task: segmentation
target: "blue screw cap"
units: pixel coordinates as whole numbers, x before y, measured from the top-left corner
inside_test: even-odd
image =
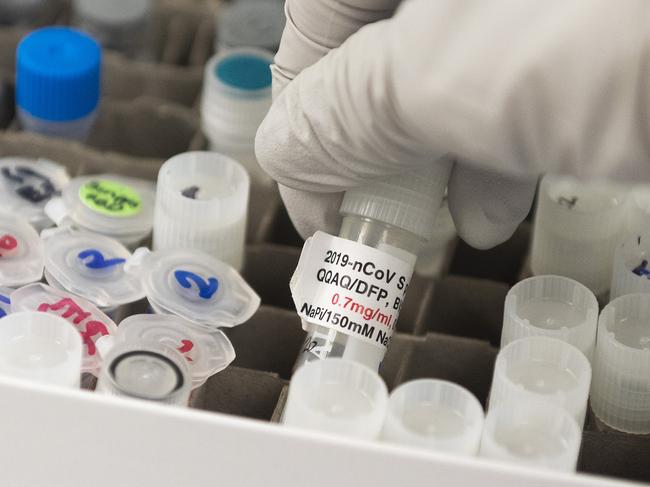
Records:
[[[252,54],[244,54],[234,53],[225,57],[219,62],[215,68],[215,74],[223,83],[233,88],[249,91],[261,90],[271,87],[272,78],[270,68],[271,61],[263,57]]]
[[[100,93],[101,48],[95,40],[83,32],[65,27],[46,27],[32,32],[23,38],[18,46],[16,56],[16,105],[34,117],[52,121],[72,121],[90,114],[98,105]]]

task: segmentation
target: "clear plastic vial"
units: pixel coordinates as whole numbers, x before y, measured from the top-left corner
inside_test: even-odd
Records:
[[[18,46],[16,56],[16,101],[18,118],[24,130],[50,136],[83,141],[89,133],[95,120],[100,94],[101,48],[95,40],[83,32],[65,27],[46,27],[32,32],[23,38]]]
[[[638,293],[650,293],[650,235],[650,226],[646,231],[632,235],[616,249],[614,260],[610,298],[612,300],[624,295]]]
[[[340,210],[343,217],[339,233],[340,237],[374,248],[414,265],[418,253],[432,234],[436,215],[441,205],[452,165],[451,161],[442,160],[417,170],[369,186],[359,187],[346,192]],[[304,321],[302,326],[308,334],[303,351],[298,360],[296,368],[305,362],[330,357],[340,357],[365,364],[374,370],[378,369],[385,353],[384,349],[337,330]]]

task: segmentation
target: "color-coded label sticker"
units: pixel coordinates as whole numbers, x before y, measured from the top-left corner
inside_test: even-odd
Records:
[[[138,193],[129,186],[114,181],[104,180],[95,180],[82,185],[79,190],[79,196],[81,200],[86,206],[92,210],[105,215],[115,217],[130,217],[139,213],[142,208],[142,202]]]

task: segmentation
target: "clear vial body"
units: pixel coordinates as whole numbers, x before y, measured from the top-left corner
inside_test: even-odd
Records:
[[[303,364],[307,362],[327,358],[342,358],[361,363],[373,369],[378,371],[386,350],[354,337],[323,326],[303,321],[303,327],[308,333],[295,367],[296,371]],[[363,244],[380,250],[396,257],[410,259],[414,263],[417,255],[426,242],[420,237],[412,233],[391,225],[375,220],[355,215],[345,215],[342,221],[339,233],[339,237]]]

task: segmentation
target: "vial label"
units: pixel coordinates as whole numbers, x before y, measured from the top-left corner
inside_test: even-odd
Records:
[[[314,236],[307,240],[303,249],[298,266],[291,280],[291,289],[295,306],[300,317],[308,322],[326,327],[362,340],[384,349],[388,347],[413,271],[413,264],[382,251],[362,244],[318,231]]]
[[[79,192],[79,198],[88,208],[101,214],[113,217],[130,217],[139,213],[142,208],[142,202],[138,193],[129,186],[112,181],[104,180],[90,181],[80,187]]]

